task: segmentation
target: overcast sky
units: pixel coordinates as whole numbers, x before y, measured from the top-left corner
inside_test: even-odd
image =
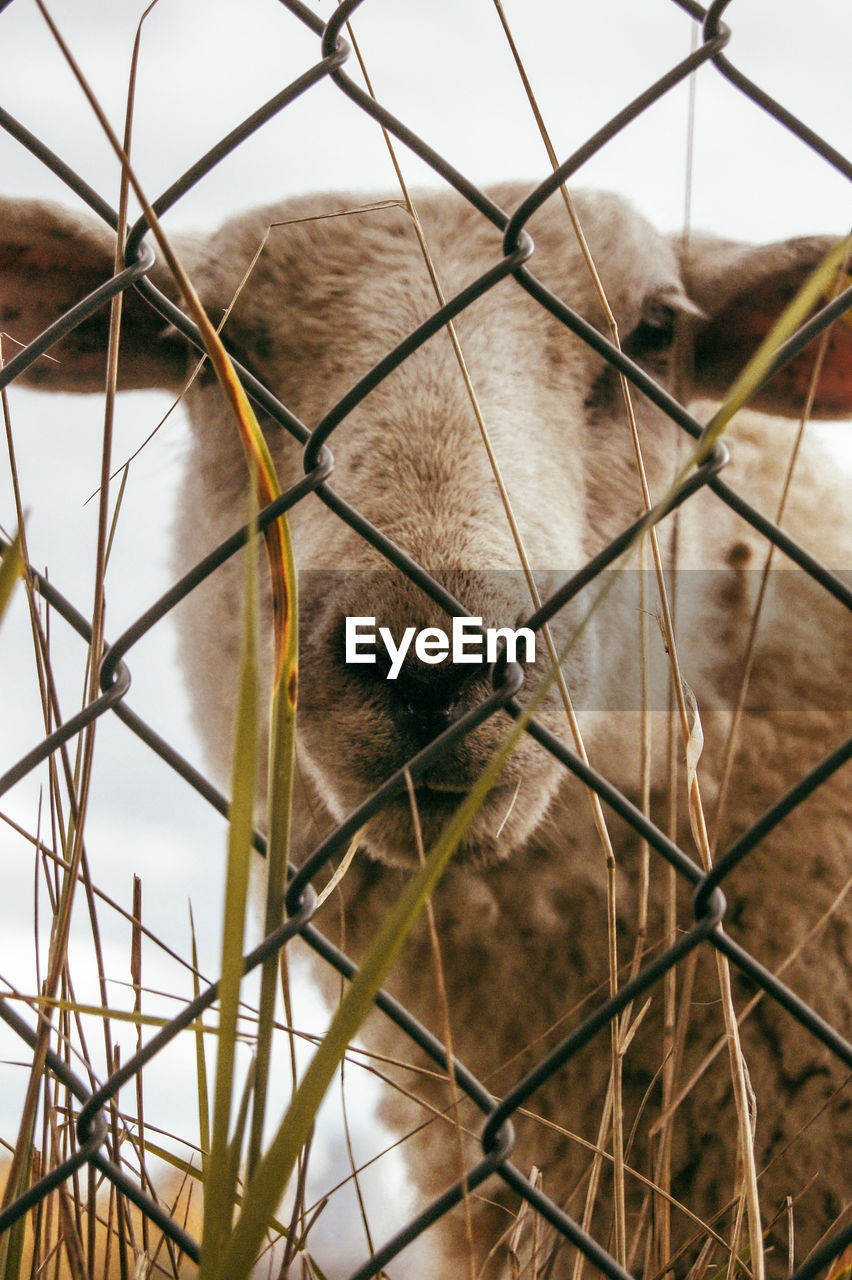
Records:
[[[512,176],[538,181],[549,169],[491,0],[367,0],[355,17],[356,31],[378,97],[472,179],[481,184]],[[153,198],[219,137],[319,57],[318,41],[275,0],[161,0],[144,25],[133,143],[133,163],[149,196]],[[208,971],[214,968],[223,828],[118,726],[101,726],[89,852],[99,881],[128,906],[131,874],[143,874],[152,920],[174,945],[187,950],[186,898],[192,894]],[[672,0],[503,0],[557,152],[565,157],[635,95],[689,52],[693,25]],[[692,207],[694,225],[754,241],[813,231],[846,232],[852,219],[848,182],[768,118],[708,66],[697,79]],[[223,163],[170,214],[169,227],[209,228],[240,207],[314,189],[390,190],[394,181],[380,131],[328,83],[313,89]],[[96,507],[83,505],[97,484],[102,410],[99,398],[47,398],[14,389],[10,397],[32,555],[84,611],[89,607]],[[852,7],[843,0],[733,0],[725,17],[734,31],[729,57],[841,151],[850,152],[849,50],[852,46]],[[33,2],[16,0],[0,16],[0,102],[116,204],[118,167]],[[133,467],[109,579],[108,630],[113,636],[168,585],[168,518],[177,482],[183,427],[178,413]],[[617,188],[665,229],[682,226],[686,184],[688,92],[682,85],[580,171],[575,184]],[[53,0],[50,9],[120,133],[132,43],[142,6],[127,0],[96,6],[88,0]],[[24,613],[19,606],[0,629],[0,741],[4,767],[41,737]],[[197,760],[201,760],[174,668],[171,630],[162,626],[132,654],[133,704]],[[31,951],[32,860],[25,847],[0,828],[4,897],[0,972],[32,987],[31,970],[15,963]],[[2,193],[72,200],[58,179],[4,134],[0,139]],[[163,396],[148,394],[123,398],[118,415],[116,459],[129,455],[169,406]],[[64,647],[54,625],[68,713],[82,683],[82,646]],[[36,824],[37,782],[30,779],[0,804],[31,830]],[[4,462],[0,468],[0,522],[7,530],[15,523]],[[108,935],[107,951],[126,978],[127,933]],[[434,185],[437,179],[404,153],[407,177]],[[316,12],[330,16],[332,0],[320,0]],[[18,1071],[0,1093],[21,1081]]]
[[[355,29],[379,98],[473,179],[483,183],[509,177],[541,177],[547,162],[492,0],[368,0],[356,13]],[[161,0],[144,25],[133,152],[136,168],[150,195],[161,189],[217,138],[317,58],[317,41],[275,0]],[[672,0],[506,0],[505,9],[558,153],[565,156],[651,81],[689,52],[692,22]],[[695,221],[720,232],[759,238],[811,229],[819,210],[824,227],[842,229],[848,219],[847,182],[772,123],[708,66],[698,79],[695,144]],[[236,208],[312,189],[388,187],[393,178],[378,130],[325,82],[312,90],[207,178],[174,215],[184,225],[211,225]],[[733,32],[730,59],[840,149],[848,144],[848,6],[835,0],[734,0],[726,15]],[[3,15],[2,102],[109,196],[116,190],[117,170],[99,130],[31,0],[15,0]],[[622,190],[665,227],[677,227],[682,219],[687,124],[685,87],[661,102],[585,168],[576,181]],[[128,1],[99,8],[76,0],[54,0],[51,10],[114,122],[122,121],[131,43],[141,6]],[[3,142],[3,189],[63,197],[61,185],[13,144]],[[316,6],[330,15],[330,0]]]

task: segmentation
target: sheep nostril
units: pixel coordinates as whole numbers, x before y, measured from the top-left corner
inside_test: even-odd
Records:
[[[388,691],[396,706],[410,723],[433,736],[447,728],[454,718],[458,703],[458,683],[425,674],[423,676],[402,672]]]
[[[491,690],[479,673],[472,673],[469,665],[450,666],[443,670],[403,670],[395,681],[388,681],[388,695],[395,711],[408,729],[427,740],[433,738],[450,726]]]

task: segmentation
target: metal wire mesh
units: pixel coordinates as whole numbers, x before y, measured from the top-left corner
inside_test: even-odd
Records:
[[[704,64],[711,65],[846,178],[852,178],[852,164],[741,73],[725,54],[730,32],[721,19],[731,0],[718,0],[706,10],[691,0],[671,0],[701,25],[701,39],[694,51],[643,92],[554,171],[508,220],[484,193],[354,82],[346,70],[349,48],[342,34],[345,23],[365,0],[344,0],[327,24],[296,0],[281,0],[288,13],[317,37],[317,62],[206,154],[154,202],[158,216],[170,208],[220,160],[313,86],[326,79],[416,154],[503,233],[503,256],[488,272],[428,318],[345,396],[312,433],[247,369],[239,369],[247,390],[265,412],[303,445],[305,477],[260,517],[264,526],[312,493],[451,614],[465,611],[432,575],[408,558],[332,488],[334,431],[354,406],[437,331],[498,282],[510,275],[549,312],[588,343],[691,436],[700,439],[703,427],[631,360],[544,288],[536,276],[524,227],[544,201],[633,120]],[[715,948],[851,1070],[852,1049],[846,1039],[718,925],[725,917],[725,880],[776,826],[850,759],[852,740],[841,744],[720,856],[709,875],[635,807],[631,800],[535,721],[528,730],[545,749],[603,798],[694,890],[694,924],[551,1051],[498,1102],[462,1062],[455,1062],[455,1081],[484,1117],[481,1158],[459,1181],[353,1272],[352,1280],[377,1274],[409,1242],[491,1176],[503,1180],[606,1275],[625,1277],[604,1241],[593,1238],[511,1163],[512,1119],[539,1087],[629,1006],[661,982],[665,974],[696,948]],[[71,1158],[35,1181],[27,1193],[0,1213],[1,1232],[87,1162],[112,1182],[194,1260],[199,1246],[105,1151],[107,1104],[172,1040],[218,998],[214,983],[96,1089],[72,1073],[60,1056],[49,1050],[44,1064],[81,1104],[76,1118],[77,1148]],[[204,560],[106,649],[101,668],[101,697],[51,732],[0,777],[0,795],[100,716],[116,716],[223,815],[228,800],[126,705],[133,645],[246,542],[242,529]],[[393,775],[316,849],[291,880],[288,896],[289,919],[245,960],[248,972],[298,934],[323,961],[349,977],[355,968],[311,923],[315,901],[311,883],[368,820],[459,739],[500,709],[519,716],[517,670],[497,671],[493,693]],[[105,282],[5,366],[0,378],[3,386],[118,293],[134,288],[197,346],[195,326],[147,279],[153,260],[142,220],[129,234],[125,270]],[[657,520],[702,489],[710,490],[844,606],[852,609],[852,592],[841,578],[816,561],[783,530],[761,514],[722,477],[727,451],[719,445],[653,518]],[[0,124],[66,183],[109,226],[116,229],[119,217],[64,161],[0,108]],[[629,527],[535,612],[526,624],[538,631],[634,539],[641,521]],[[445,1047],[390,996],[382,994],[376,1003],[444,1072],[447,1067]],[[809,322],[777,355],[777,369],[852,304],[849,288]],[[795,1273],[796,1280],[818,1275],[852,1240],[851,1223],[823,1243]],[[35,574],[36,585],[54,610],[88,643],[89,624],[52,584]],[[0,1015],[26,1046],[35,1047],[37,1033],[2,999]]]

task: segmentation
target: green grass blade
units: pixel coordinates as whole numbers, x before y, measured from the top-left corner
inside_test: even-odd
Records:
[[[249,1182],[243,1198],[244,1206],[216,1273],[220,1280],[240,1280],[248,1276],[261,1246],[268,1223],[279,1204],[315,1120],[316,1113],[347,1048],[370,1011],[375,996],[392,967],[427,899],[433,892],[454,853],[547,690],[547,682],[539,690],[490,763],[486,771],[462,801],[422,865],[389,912],[333,1018],[328,1031],[318,1047],[277,1132]]]
[[[199,1017],[193,1025],[196,1048],[196,1064],[199,1128],[202,1168],[202,1174],[206,1173],[210,1150],[210,1119],[206,1056],[204,1043],[203,1018]],[[191,934],[191,948],[193,972],[193,990],[195,999],[200,993],[200,983],[198,973],[198,965],[197,942],[191,902],[189,906]]]
[[[228,1145],[228,1181],[234,1188],[234,1203],[237,1202],[236,1188],[238,1181],[241,1155],[251,1100],[255,1084],[255,1065],[253,1062],[244,1082],[240,1103],[232,1137]]]
[[[146,1135],[144,1143],[144,1149],[146,1156],[153,1156],[179,1173],[183,1177],[188,1177],[194,1182],[202,1185],[204,1181],[203,1173],[189,1161],[178,1156],[167,1148],[160,1145]]]
[[[256,538],[251,537],[247,546],[244,631],[235,726],[235,739],[228,846],[228,868],[225,897],[219,1001],[219,1034],[209,1169],[205,1182],[204,1220],[199,1278],[205,1280],[217,1273],[217,1263],[231,1223],[236,1190],[232,1158],[228,1150],[235,1063],[240,988],[243,968],[243,942],[252,842],[258,748],[258,671],[257,648],[258,603]]]
[[[295,752],[296,715],[295,683],[287,681],[276,684],[271,700],[268,794],[267,880],[264,931],[267,935],[276,929],[283,918],[290,839],[290,828]],[[273,953],[263,964],[258,1015],[256,1078],[249,1145],[247,1172],[250,1178],[260,1159],[274,1032],[274,1020],[278,973],[278,955]],[[297,612],[295,592],[295,566],[289,553],[287,571],[292,621],[288,637],[288,650],[285,656],[285,670],[296,671],[297,635]]]
[[[79,1015],[87,1015],[103,1020],[108,1020],[132,1024],[138,1028],[147,1026],[160,1029],[170,1024],[171,1018],[163,1015],[144,1014],[136,1010],[128,1010],[102,1005],[87,1004],[79,1001],[41,995],[29,995],[17,994],[14,998],[24,1001],[27,1005]]]
[[[108,535],[104,559],[105,571],[109,564],[115,535],[117,528],[118,519],[124,497],[129,474],[129,464],[125,464],[122,470],[119,488],[114,504],[113,513]]]
[[[314,1257],[309,1256],[307,1261],[315,1280],[328,1280],[325,1274],[313,1258]]]
[[[1,619],[10,598],[16,582],[21,575],[23,564],[21,550],[21,538],[19,532],[0,557],[0,619]]]
[[[199,1186],[203,1186],[205,1181],[203,1173],[189,1161],[181,1158],[168,1149],[156,1143],[146,1136],[144,1144],[144,1150],[147,1155],[155,1157],[179,1173],[182,1177],[190,1179]],[[279,1219],[273,1218],[269,1224],[270,1230],[281,1236],[287,1236],[287,1228]],[[236,1195],[235,1202],[239,1208],[242,1203],[242,1196]]]

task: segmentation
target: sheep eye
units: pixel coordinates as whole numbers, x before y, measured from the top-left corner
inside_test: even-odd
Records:
[[[647,307],[639,323],[623,344],[625,353],[635,359],[657,356],[665,353],[671,348],[674,338],[676,314],[675,309],[663,303],[654,303]]]

